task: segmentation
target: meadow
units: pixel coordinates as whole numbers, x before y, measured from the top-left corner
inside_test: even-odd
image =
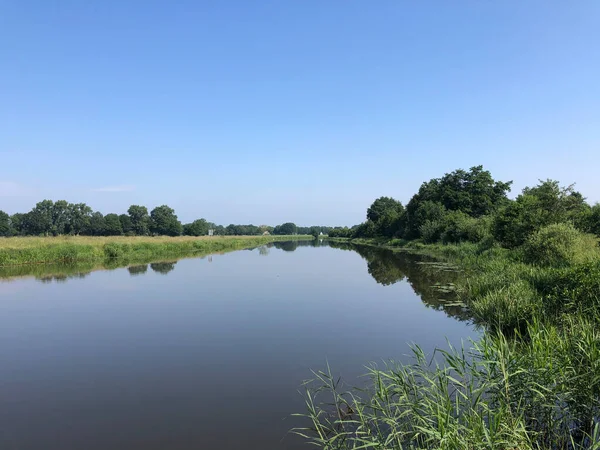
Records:
[[[87,261],[101,261],[113,259],[129,260],[133,261],[187,256],[215,252],[229,251],[253,247],[271,242],[304,239],[314,239],[313,236],[274,236],[207,236],[203,237],[183,236],[176,237],[160,236],[98,236],[16,237],[0,238],[0,266],[52,263],[67,263]]]

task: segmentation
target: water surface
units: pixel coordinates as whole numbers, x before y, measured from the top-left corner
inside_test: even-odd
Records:
[[[351,384],[364,372],[365,363],[407,359],[408,343],[418,342],[426,351],[476,335],[462,306],[445,306],[450,295],[431,287],[437,283],[449,283],[456,274],[435,270],[416,257],[364,247],[289,242],[203,258],[166,261],[92,272],[92,266],[66,266],[36,267],[30,278],[25,269],[4,271],[0,293],[0,449],[38,450],[71,449],[101,450],[200,449],[295,449],[307,447],[287,431],[299,423],[289,415],[303,410],[303,401],[298,392],[301,382],[310,377],[310,368],[321,369],[327,362]]]

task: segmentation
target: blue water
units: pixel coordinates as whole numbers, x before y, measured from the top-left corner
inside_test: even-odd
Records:
[[[53,281],[24,277],[0,282],[0,449],[38,450],[227,449],[294,449],[307,447],[287,431],[300,423],[289,414],[303,411],[303,400],[298,392],[301,382],[311,376],[310,369],[323,369],[326,362],[350,384],[359,383],[366,363],[406,359],[408,343],[417,342],[429,353],[437,346],[446,347],[446,338],[455,344],[478,335],[460,307],[446,307],[431,286],[438,278],[452,276],[428,272],[412,257],[371,250],[343,250],[326,246],[286,244],[155,265],[101,271]]]

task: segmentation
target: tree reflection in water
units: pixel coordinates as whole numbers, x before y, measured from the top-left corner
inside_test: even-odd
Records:
[[[377,283],[387,286],[401,281],[406,280],[425,305],[438,310],[442,310],[448,315],[462,321],[467,321],[472,318],[464,305],[458,304],[455,293],[449,289],[440,289],[440,286],[453,286],[460,272],[449,270],[441,270],[439,265],[430,264],[433,260],[422,255],[418,255],[405,252],[396,252],[391,250],[368,246],[356,245],[345,243],[329,242],[329,246],[342,250],[354,251],[367,261],[367,270]]]

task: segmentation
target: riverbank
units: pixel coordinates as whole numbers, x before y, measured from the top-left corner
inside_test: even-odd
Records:
[[[106,237],[65,236],[55,237],[22,237],[0,238],[0,267],[33,264],[87,262],[98,262],[114,259],[133,262],[174,257],[192,256],[210,253],[238,250],[257,246],[276,241],[305,240],[313,240],[314,236],[224,236],[202,237],[126,237],[122,236]]]
[[[431,355],[425,355],[415,346],[415,365],[392,364],[386,368],[371,368],[372,396],[355,391],[351,397],[339,390],[330,371],[316,372],[315,384],[306,393],[308,410],[305,415],[312,423],[311,431],[297,430],[320,448],[326,448],[343,437],[345,444],[339,448],[354,448],[359,445],[371,448],[401,449],[410,447],[429,448],[469,448],[528,449],[551,448],[596,449],[600,446],[600,258],[597,249],[572,262],[550,263],[546,253],[532,260],[526,248],[507,250],[493,243],[428,244],[381,238],[377,239],[331,239],[353,245],[365,245],[430,255],[460,268],[462,275],[453,287],[459,300],[467,305],[473,318],[485,331],[482,341],[469,344],[463,349],[448,349],[441,351],[436,365],[431,365]],[[323,388],[329,401],[333,398],[338,411],[337,416],[331,416],[331,408],[320,403]]]

